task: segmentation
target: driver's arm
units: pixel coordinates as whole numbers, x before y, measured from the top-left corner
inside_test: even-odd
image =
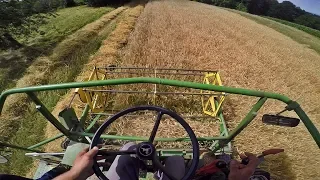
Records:
[[[95,147],[89,151],[88,152],[88,148],[86,149],[85,149],[78,154],[74,162],[74,164],[70,171],[67,172],[62,174],[55,178],[53,179],[56,180],[85,180],[93,174],[92,166],[93,166],[94,157],[98,152],[98,147]]]

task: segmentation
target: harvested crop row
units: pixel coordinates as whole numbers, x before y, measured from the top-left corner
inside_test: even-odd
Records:
[[[78,76],[77,81],[85,81],[89,76],[92,70],[95,65],[97,66],[105,64],[115,63],[120,49],[125,46],[130,33],[134,29],[135,23],[140,14],[144,8],[144,3],[136,4],[132,5],[122,13],[119,19],[115,29],[108,37],[108,38],[104,40],[101,46],[98,51],[85,67],[80,75]],[[74,92],[70,92],[60,100],[53,111],[53,114],[56,115],[68,105],[72,98]],[[45,151],[59,151],[61,150],[59,142],[53,142],[45,146]],[[46,130],[46,137],[51,137],[59,133],[52,125],[48,123]],[[77,97],[73,102],[77,105],[72,107],[77,111],[78,118],[80,115],[81,111],[83,107],[81,103]]]

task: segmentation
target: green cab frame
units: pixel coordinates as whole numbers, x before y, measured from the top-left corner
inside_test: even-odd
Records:
[[[94,118],[88,127],[82,132],[67,129],[61,122],[54,117],[51,113],[37,97],[36,92],[65,89],[89,87],[104,86],[113,86],[125,84],[136,84],[141,83],[158,84],[172,86],[189,88],[209,91],[222,92],[230,94],[234,94],[257,97],[260,98],[253,106],[249,113],[244,118],[227,136],[205,137],[198,137],[198,141],[205,141],[214,140],[219,142],[213,150],[214,152],[223,147],[236,137],[257,115],[259,109],[263,106],[267,99],[273,99],[281,101],[287,105],[285,110],[293,110],[299,117],[320,149],[320,136],[319,132],[308,116],[302,109],[298,103],[283,95],[275,93],[252,90],[240,88],[236,88],[224,86],[220,86],[183,81],[156,78],[142,77],[135,78],[128,78],[105,80],[82,82],[77,82],[58,84],[46,85],[30,87],[12,89],[2,92],[0,96],[0,111],[1,113],[7,97],[12,94],[23,93],[27,94],[36,105],[36,107],[40,113],[62,133],[29,147],[22,147],[17,145],[9,144],[5,142],[0,142],[0,146],[9,147],[28,151],[39,152],[36,148],[46,144],[64,136],[68,137],[72,140],[80,142],[86,137],[93,137],[94,133],[88,133],[88,131],[96,122],[98,118]],[[108,139],[112,139],[136,141],[144,141],[148,139],[144,137],[109,135],[102,135],[101,138]],[[156,138],[155,141],[188,141],[191,139],[182,137],[183,138]],[[86,106],[80,119],[80,123],[83,123],[90,109],[88,106]]]

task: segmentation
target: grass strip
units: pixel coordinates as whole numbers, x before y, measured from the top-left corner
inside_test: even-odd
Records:
[[[309,48],[314,50],[318,53],[320,54],[320,39],[317,38],[320,32],[315,32],[317,31],[310,28],[308,30],[307,26],[303,31],[301,25],[294,25],[294,23],[289,24],[288,22],[284,23],[284,21],[280,20],[275,21],[275,19],[273,18],[266,18],[235,10],[223,8],[229,11],[234,12],[242,16],[252,20],[260,24],[264,25],[277,31],[289,37],[298,43],[307,45]],[[311,30],[312,30],[312,34],[311,35]]]
[[[275,18],[269,17],[264,17],[267,18],[271,20],[276,21],[283,24],[296,28],[305,32],[309,34],[317,37],[320,38],[320,31],[309,27],[298,24],[291,22]]]

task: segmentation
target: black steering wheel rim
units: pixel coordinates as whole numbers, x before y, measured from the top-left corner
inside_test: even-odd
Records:
[[[116,120],[122,116],[133,112],[146,110],[155,111],[161,114],[167,114],[180,123],[180,124],[186,131],[187,132],[192,143],[193,153],[193,160],[188,171],[182,179],[182,180],[186,180],[190,179],[194,175],[198,165],[199,161],[199,146],[198,141],[193,131],[186,121],[180,116],[174,112],[170,110],[166,109],[162,107],[146,105],[147,106],[138,106],[129,108],[121,111],[114,115],[103,123],[96,132],[94,136],[90,145],[90,149],[94,148],[93,147],[98,145],[101,136],[104,131]],[[96,160],[95,159],[93,166],[93,170],[97,177],[102,180],[108,180],[108,178],[102,173]],[[161,166],[160,162],[154,159],[152,159],[153,163],[159,168],[168,176],[170,177],[164,170],[157,166]],[[175,178],[170,178],[173,179]]]

